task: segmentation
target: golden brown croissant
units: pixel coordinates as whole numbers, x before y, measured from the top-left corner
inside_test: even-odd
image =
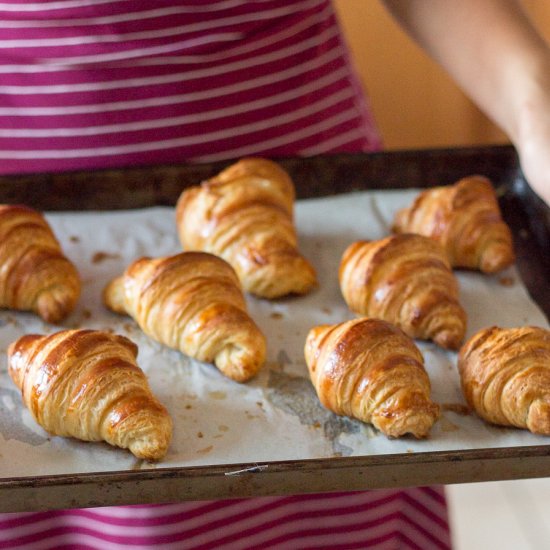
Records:
[[[199,252],[185,252],[172,256],[154,259],[142,258],[132,263],[121,277],[114,279],[104,290],[104,303],[115,312],[131,315],[145,333],[154,339],[201,361],[214,362],[221,372],[236,381],[243,382],[256,374],[265,360],[266,348],[265,338],[246,310],[246,303],[237,276],[229,264],[222,259],[211,254]]]
[[[56,323],[60,322],[73,310],[80,295],[80,280],[76,268],[64,255],[48,223],[41,213],[22,205],[0,205],[0,303],[0,307],[35,312],[47,322]]]
[[[466,326],[466,314],[458,300],[458,284],[443,250],[436,242],[420,235],[405,234],[392,236],[376,241],[359,241],[350,245],[343,254],[339,271],[340,286],[343,296],[351,310],[358,314],[382,319],[399,326],[409,337],[432,340],[446,349],[458,349],[464,337]]]
[[[373,425],[389,437],[398,437],[409,433],[420,439],[426,436],[439,415],[439,406],[430,400],[430,382],[424,367],[422,355],[411,339],[395,326],[379,319],[362,318],[330,326],[326,325],[313,328],[308,334],[305,347],[305,355],[311,379],[322,404],[337,414],[353,417]]]
[[[490,327],[479,331],[462,346],[458,359],[458,366],[463,392],[467,401],[480,417],[491,423],[527,429],[534,433],[550,435],[550,330],[536,327],[506,328]]]
[[[89,330],[64,330],[51,335],[25,335],[10,345],[8,351],[9,374],[17,386],[21,389],[23,401],[39,424],[51,434],[72,437],[88,441],[105,441],[114,446],[129,449],[136,457],[151,460],[159,460],[165,455],[171,439],[172,423],[167,411],[152,394],[145,375],[136,363],[138,350],[136,345],[125,337],[101,331]]]
[[[246,158],[229,167],[213,178],[183,192],[177,203],[176,216],[179,236],[184,249],[206,251],[222,257],[233,266],[245,290],[258,296],[271,299],[290,294],[305,294],[316,285],[316,275],[312,266],[298,251],[293,216],[295,192],[293,183],[288,174],[277,164],[269,160],[257,158]]]
[[[450,186],[433,188],[420,193],[410,207],[398,211],[394,221],[393,230],[397,233],[417,233],[434,239],[443,247],[448,256],[452,266],[480,270],[485,273],[493,273],[499,271],[512,264],[515,260],[511,231],[502,218],[494,190],[489,180],[482,176],[471,176],[462,179]]]

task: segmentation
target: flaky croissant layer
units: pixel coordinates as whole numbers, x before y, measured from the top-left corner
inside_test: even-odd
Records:
[[[476,333],[461,348],[458,359],[458,366],[463,392],[467,401],[480,417],[491,423],[527,429],[534,433],[550,435],[550,330],[529,326],[517,328],[488,327]]]
[[[453,267],[461,267],[480,270],[486,273],[493,273],[499,271],[512,264],[515,260],[512,235],[509,228],[502,218],[495,192],[491,183],[486,177],[477,175],[464,178],[449,186],[431,188],[419,194],[411,206],[398,212],[394,221],[393,230],[397,233],[416,233],[432,238],[443,247]]]
[[[59,323],[72,312],[80,296],[81,282],[76,268],[64,255],[59,244],[46,220],[42,214],[28,207],[20,205],[0,205],[0,307],[35,312],[46,322]]]
[[[201,361],[214,362],[221,372],[236,381],[243,382],[255,375],[264,363],[266,352],[266,342],[264,336],[247,312],[245,299],[235,272],[227,262],[211,254],[199,252],[184,252],[176,255],[159,258],[142,258],[132,263],[121,276],[110,282],[104,291],[104,303],[113,311],[131,316],[148,336]]]
[[[324,325],[311,329],[306,339],[305,356],[312,382],[323,405],[337,414],[352,417],[373,425],[389,437],[399,437],[409,433],[418,438],[426,437],[439,415],[439,406],[430,400],[431,385],[420,352],[412,340],[396,327],[379,319],[362,318],[333,325]]]
[[[271,299],[290,294],[306,294],[316,285],[316,274],[314,269],[298,250],[297,239],[293,216],[295,194],[294,185],[290,177],[277,163],[262,158],[246,158],[228,167],[215,177],[183,192],[177,202],[176,217],[179,237],[184,249],[209,252],[224,258],[235,270],[245,290],[258,296]]]
[[[350,245],[343,254],[339,270],[340,287],[344,298],[351,310],[360,315],[379,318],[396,325],[412,338],[431,339],[446,349],[458,349],[464,337],[466,326],[466,314],[459,302],[458,284],[443,250],[437,243],[423,236],[411,234],[395,235],[376,241],[358,241]]]
[[[166,453],[172,436],[172,422],[166,409],[152,394],[145,375],[136,362],[138,350],[136,345],[125,337],[106,332],[90,330],[64,330],[51,335],[25,335],[10,345],[8,351],[9,374],[16,385],[21,389],[23,401],[39,424],[51,434],[72,437],[88,441],[105,441],[114,446],[129,449],[136,457],[151,460],[160,460]]]

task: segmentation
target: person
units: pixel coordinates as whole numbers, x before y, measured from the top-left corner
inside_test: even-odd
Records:
[[[421,46],[452,76],[455,81],[479,107],[490,118],[507,134],[518,153],[524,174],[531,187],[546,203],[550,205],[550,168],[547,152],[550,141],[550,53],[548,45],[534,27],[519,1],[484,0],[479,2],[472,0],[457,2],[450,0],[415,0],[404,2],[397,0],[383,0],[389,11]]]
[[[51,0],[47,2],[0,2],[0,172],[4,174],[45,172],[231,159],[253,154],[271,157],[380,150],[382,146],[366,97],[360,85],[330,0],[159,0],[153,4],[140,0]],[[65,548],[323,548],[451,548],[451,543],[444,489],[440,487],[409,488],[322,494],[3,514],[0,518],[3,545],[24,549]],[[550,169],[547,152],[550,145],[550,94],[547,46],[530,24],[518,3],[495,0],[385,0],[385,5],[415,39],[443,65],[470,96],[508,135],[517,149],[528,181],[542,198],[550,203]]]

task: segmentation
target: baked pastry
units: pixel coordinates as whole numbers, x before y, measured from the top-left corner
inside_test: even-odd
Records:
[[[434,239],[443,247],[453,267],[475,269],[487,273],[498,272],[514,263],[515,259],[512,235],[508,225],[503,221],[494,189],[489,179],[478,174],[461,179],[453,185],[428,189],[417,196],[411,206],[397,212],[392,229],[397,233],[417,233]]]
[[[305,356],[312,382],[323,406],[337,414],[352,417],[373,425],[389,437],[399,437],[409,433],[418,438],[426,437],[439,415],[439,406],[430,399],[431,386],[424,364],[422,355],[411,339],[395,326],[379,319],[361,318],[334,325],[325,325],[314,328],[308,334],[305,347]]]
[[[480,417],[493,424],[527,429],[534,433],[550,435],[550,331],[539,327],[526,326],[519,328],[507,328],[491,327],[480,330],[463,345],[458,355],[458,365],[463,393],[467,401]]]
[[[74,265],[65,257],[57,240],[44,216],[35,210],[23,205],[0,205],[0,298],[0,307],[37,313],[45,322],[59,323],[72,312],[79,298],[81,286],[79,275]]]
[[[458,299],[459,293],[458,284],[443,250],[435,241],[423,236],[411,234],[401,234],[374,241],[356,241],[344,251],[339,270],[340,287],[344,298],[351,310],[360,315],[383,319],[398,326],[410,337],[430,340],[447,349],[458,349],[464,337],[466,326],[466,314]]]
[[[211,254],[199,252],[184,252],[177,255],[153,259],[142,258],[132,263],[121,276],[110,282],[104,290],[104,303],[113,311],[131,316],[146,334],[159,342],[201,361],[214,362],[222,373],[238,382],[244,382],[256,374],[265,360],[266,348],[265,337],[248,314],[244,297],[237,276],[229,264],[222,259]]]
[[[125,337],[106,332],[83,330],[66,330],[45,336],[34,334],[26,335],[11,344],[8,349],[8,370],[13,381],[21,389],[23,401],[39,424],[52,435],[72,437],[88,441],[105,441],[111,445],[130,450],[136,457],[148,460],[160,460],[166,453],[171,439],[172,423],[167,410],[152,394],[145,375],[136,363],[138,347]]]
[[[272,299],[291,294],[306,294],[316,285],[316,274],[313,267],[299,252],[293,218],[295,192],[293,182],[287,173],[275,162],[259,158],[246,158],[228,167],[215,177],[183,192],[177,202],[176,217],[179,237],[184,249],[210,252],[223,258],[233,266],[245,290],[260,297]]]

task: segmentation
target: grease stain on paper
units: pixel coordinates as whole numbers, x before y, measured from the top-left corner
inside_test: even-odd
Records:
[[[0,388],[0,432],[6,441],[13,439],[33,446],[39,446],[47,442],[49,438],[41,435],[35,432],[30,428],[26,426],[22,415],[24,411],[23,406],[15,406],[16,403],[21,400],[20,392],[5,388]]]
[[[209,397],[216,400],[221,400],[226,399],[227,395],[226,392],[222,391],[212,391],[208,393],[208,397]]]
[[[291,376],[281,372],[270,371],[266,395],[267,399],[272,405],[280,410],[297,418],[301,424],[317,429],[322,428],[325,439],[332,445],[333,454],[340,456],[349,456],[353,453],[353,449],[339,442],[339,437],[343,434],[355,434],[361,431],[362,423],[356,420],[336,415],[322,406],[310,381],[304,378]]]

